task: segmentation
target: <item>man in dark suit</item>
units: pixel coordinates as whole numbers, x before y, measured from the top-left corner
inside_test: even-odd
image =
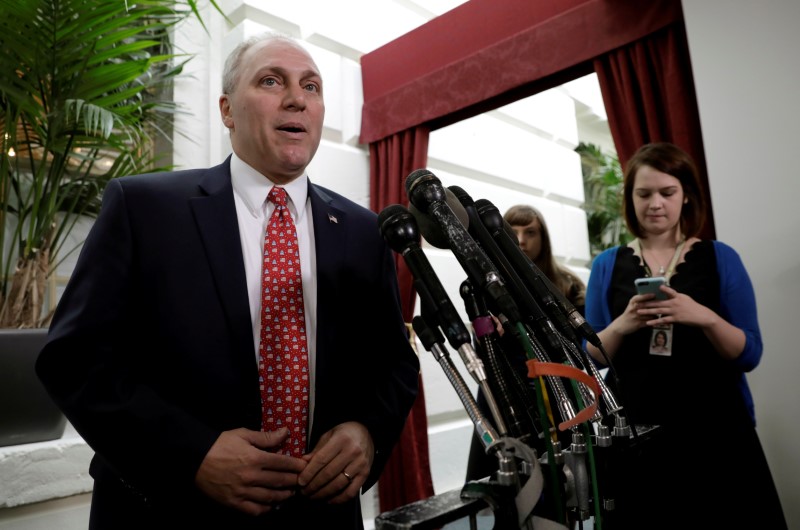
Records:
[[[241,44],[226,61],[220,107],[223,122],[230,131],[233,155],[214,168],[124,177],[111,182],[104,195],[103,208],[90,233],[51,325],[48,341],[37,361],[37,372],[54,399],[96,454],[89,469],[95,480],[89,528],[363,528],[358,493],[375,484],[417,394],[419,362],[409,344],[401,314],[392,253],[380,236],[375,213],[309,181],[305,170],[320,142],[324,113],[321,75],[311,56],[292,39],[264,35]],[[308,344],[309,406],[306,449],[300,458],[279,451],[288,434],[286,429],[263,429],[258,369],[260,336],[262,244],[271,206],[265,199],[273,185],[285,189],[297,233]]]

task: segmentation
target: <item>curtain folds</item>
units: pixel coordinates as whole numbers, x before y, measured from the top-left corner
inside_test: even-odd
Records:
[[[419,381],[420,390],[399,440],[392,453],[380,478],[378,487],[380,511],[384,512],[434,495],[430,466],[427,430],[427,416],[421,375]],[[370,145],[370,208],[377,213],[392,204],[409,205],[405,190],[405,179],[413,170],[426,167],[428,146],[429,130],[423,125],[393,135]],[[404,320],[409,324],[413,318],[416,295],[413,285],[413,277],[402,257],[396,254],[395,258]]]
[[[678,145],[691,155],[697,165],[708,201],[709,214],[700,237],[714,238],[715,234],[699,115],[684,24],[680,21],[646,37],[596,58],[594,64],[608,117],[609,125],[622,167],[642,144],[657,141],[667,141]]]

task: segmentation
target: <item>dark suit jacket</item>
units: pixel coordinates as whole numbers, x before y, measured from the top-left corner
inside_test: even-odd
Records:
[[[257,521],[219,506],[197,491],[192,481],[200,464],[221,431],[242,427],[260,430],[260,398],[245,275],[228,161],[214,168],[124,177],[110,182],[104,195],[102,211],[92,228],[58,308],[37,364],[38,375],[70,421],[96,453],[89,470],[95,479],[92,515],[94,527],[141,527],[160,523],[209,528],[284,527],[276,520],[295,513],[297,528],[361,528],[359,499],[338,508],[295,498],[296,510],[284,508]],[[365,488],[374,484],[403,426],[417,392],[419,362],[409,344],[401,315],[392,253],[381,237],[374,213],[329,190],[310,184],[318,273],[318,325],[314,420],[309,442],[312,448],[322,434],[339,423],[354,420],[367,425],[377,448],[375,463]]]

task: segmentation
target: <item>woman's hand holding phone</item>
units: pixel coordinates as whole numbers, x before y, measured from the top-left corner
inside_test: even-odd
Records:
[[[637,291],[639,295],[651,293],[656,295],[654,299],[661,300],[665,300],[668,298],[667,294],[660,290],[660,285],[666,285],[666,278],[662,276],[652,277],[638,278],[634,281]]]

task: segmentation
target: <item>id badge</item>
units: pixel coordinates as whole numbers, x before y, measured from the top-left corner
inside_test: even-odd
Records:
[[[666,324],[664,325],[654,326],[652,330],[650,344],[649,353],[653,355],[666,356],[671,356],[672,340],[672,324]]]

